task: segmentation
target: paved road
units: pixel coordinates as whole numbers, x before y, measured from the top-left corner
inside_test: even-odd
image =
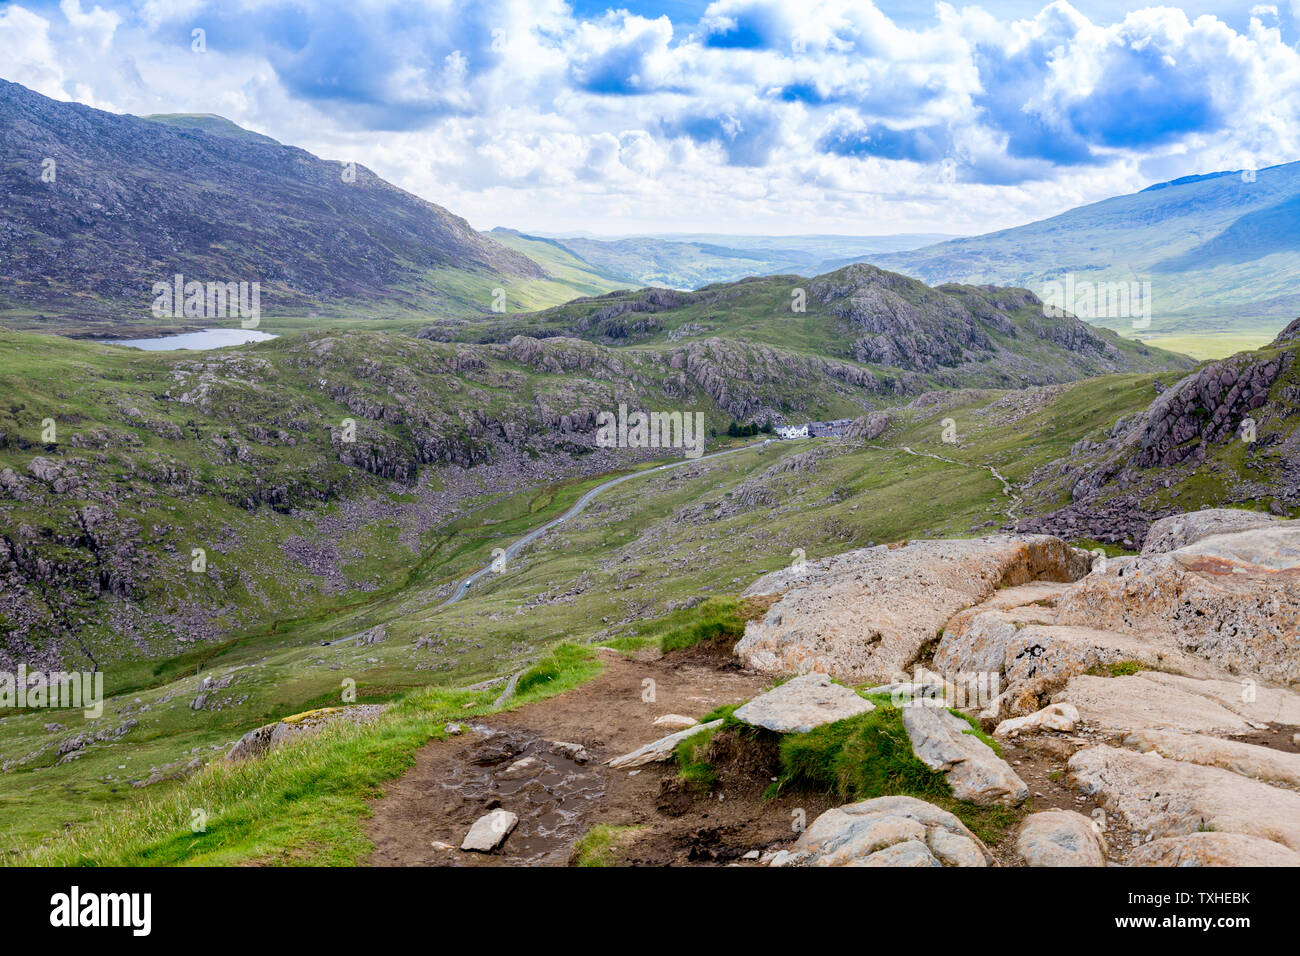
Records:
[[[584,493],[565,513],[540,526],[505,548],[503,558],[506,563],[518,555],[523,549],[555,527],[578,515],[600,494],[627,481],[675,468],[732,454],[765,445],[765,441],[702,456],[695,459],[684,459],[657,466],[653,468],[629,473],[606,481]],[[459,582],[455,590],[449,598],[434,608],[431,613],[435,613],[461,600],[477,581],[492,570],[494,561],[475,571]],[[334,641],[322,642],[323,645],[344,644],[357,639],[364,631]]]
[[[540,526],[506,547],[501,558],[507,563],[518,555],[522,550],[552,529],[581,513],[598,495],[625,482],[652,474],[762,446],[766,442],[757,442],[739,448],[708,454],[695,459],[684,459],[620,476],[606,481],[584,493],[565,513]],[[462,580],[449,598],[432,610],[436,612],[461,600],[475,583],[482,577],[492,571],[495,561],[477,570]]]

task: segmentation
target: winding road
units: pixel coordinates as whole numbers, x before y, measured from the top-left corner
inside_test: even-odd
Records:
[[[503,567],[529,545],[557,526],[582,513],[591,502],[602,493],[625,482],[648,475],[761,447],[774,440],[768,439],[737,448],[716,452],[693,459],[682,459],[641,471],[632,472],[608,480],[587,491],[564,513],[529,532],[506,547],[501,555],[462,579],[448,598],[429,612],[436,613],[463,599],[475,583],[499,564]],[[1016,520],[1015,512],[1022,499],[1014,493],[1012,484],[993,466],[967,463],[924,452],[917,452],[907,445],[892,446],[916,457],[926,457],[959,466],[981,468],[989,471],[1003,486],[1004,494],[1011,500],[1005,513],[1012,521]],[[364,632],[360,632],[325,644],[342,644],[356,639]]]
[[[764,441],[709,454],[693,459],[682,459],[641,471],[632,472],[606,481],[587,491],[564,513],[533,530],[506,547],[501,555],[461,580],[449,598],[431,610],[434,613],[460,601],[474,584],[500,562],[501,566],[515,557],[526,547],[557,526],[580,514],[600,494],[625,482],[648,475],[733,454],[750,449],[762,447],[768,442]]]

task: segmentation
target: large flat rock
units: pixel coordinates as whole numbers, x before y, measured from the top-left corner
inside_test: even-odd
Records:
[[[864,549],[762,576],[745,594],[782,594],[761,621],[751,621],[735,651],[747,665],[760,670],[797,673],[822,672],[853,683],[885,683],[906,678],[905,670],[925,643],[932,641],[957,612],[988,599],[996,590],[1041,581],[1071,582],[1080,579],[1090,568],[1091,556],[1047,535],[1020,535],[945,541],[914,541],[901,546]]]
[[[832,809],[821,814],[801,836],[793,848],[793,862],[807,866],[964,866],[981,867],[994,865],[993,857],[979,839],[954,815],[925,801],[905,796],[891,796],[873,799]]]
[[[1261,684],[1250,678],[1231,680],[1199,679],[1180,674],[1172,674],[1145,670],[1138,675],[1144,679],[1213,700],[1232,712],[1257,723],[1276,723],[1300,726],[1300,693]]]
[[[1155,635],[1142,636],[1075,625],[1045,623],[1025,614],[1027,608],[958,615],[945,630],[934,657],[934,665],[947,679],[960,680],[962,674],[986,672],[1000,675],[1005,687],[1014,693],[1029,681],[1068,677],[1124,661],[1137,661],[1150,667],[1171,668],[1204,677],[1222,677],[1226,672],[1181,648],[1174,640]],[[1048,615],[1055,613],[1041,608],[1033,610]]]
[[[1064,688],[1053,696],[1053,703],[1073,703],[1084,722],[1099,729],[1115,731],[1130,731],[1142,729],[1165,729],[1203,733],[1243,733],[1253,729],[1247,720],[1208,698],[1165,683],[1148,679],[1147,671],[1136,675],[1108,678],[1083,675],[1071,677]]]
[[[816,727],[831,723],[874,710],[874,705],[849,688],[836,684],[827,675],[814,673],[797,677],[757,697],[738,708],[732,715],[739,721],[780,733],[805,733]]]
[[[1300,522],[1281,522],[1238,533],[1211,535],[1171,552],[1110,560],[1064,593],[1057,605],[1057,622],[1130,634],[1145,639],[1169,640],[1229,672],[1248,675],[1287,687],[1300,682]]]
[[[1300,755],[1254,744],[1204,735],[1152,730],[1139,730],[1128,735],[1122,740],[1124,747],[1141,752],[1153,751],[1166,758],[1220,768],[1274,785],[1300,789]]]
[[[1128,860],[1131,866],[1199,867],[1205,866],[1300,867],[1300,855],[1280,844],[1262,838],[1235,833],[1213,832],[1198,832],[1179,836],[1156,839],[1135,849]]]
[[[1237,509],[1205,509],[1159,519],[1151,525],[1144,540],[1142,555],[1169,553],[1214,535],[1235,533],[1278,524],[1280,519],[1268,514]]]
[[[1156,838],[1186,835],[1208,830],[1251,835],[1285,845],[1293,851],[1300,850],[1300,793],[1276,787],[1219,768],[1168,759],[1153,752],[1141,753],[1102,745],[1086,748],[1070,757],[1068,768],[1071,781],[1086,793],[1096,795],[1106,810],[1121,814],[1133,829]]]
[[[930,768],[943,773],[956,798],[985,806],[997,804],[1012,806],[1021,804],[1028,796],[1028,787],[990,747],[972,733],[970,724],[941,707],[925,705],[909,705],[901,708],[903,722],[916,756]]]

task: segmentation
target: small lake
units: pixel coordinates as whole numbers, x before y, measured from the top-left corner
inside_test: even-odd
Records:
[[[159,337],[123,340],[106,340],[107,344],[121,345],[150,351],[182,349],[195,350],[206,350],[268,340],[278,337],[274,334],[248,329],[208,329],[196,332],[183,333]]]

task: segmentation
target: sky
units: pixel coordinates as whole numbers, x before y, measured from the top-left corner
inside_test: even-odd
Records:
[[[1300,0],[1271,4],[1210,0],[1179,6],[1140,7],[1124,0],[991,0],[978,5],[920,0],[637,0],[612,6],[600,0],[142,0],[28,0],[0,4],[0,76],[52,97],[124,113],[213,113],[328,159],[355,162],[486,229],[500,225],[536,232],[809,234],[978,233],[1013,226],[1176,177],[1225,169],[1259,168],[1300,158]]]

